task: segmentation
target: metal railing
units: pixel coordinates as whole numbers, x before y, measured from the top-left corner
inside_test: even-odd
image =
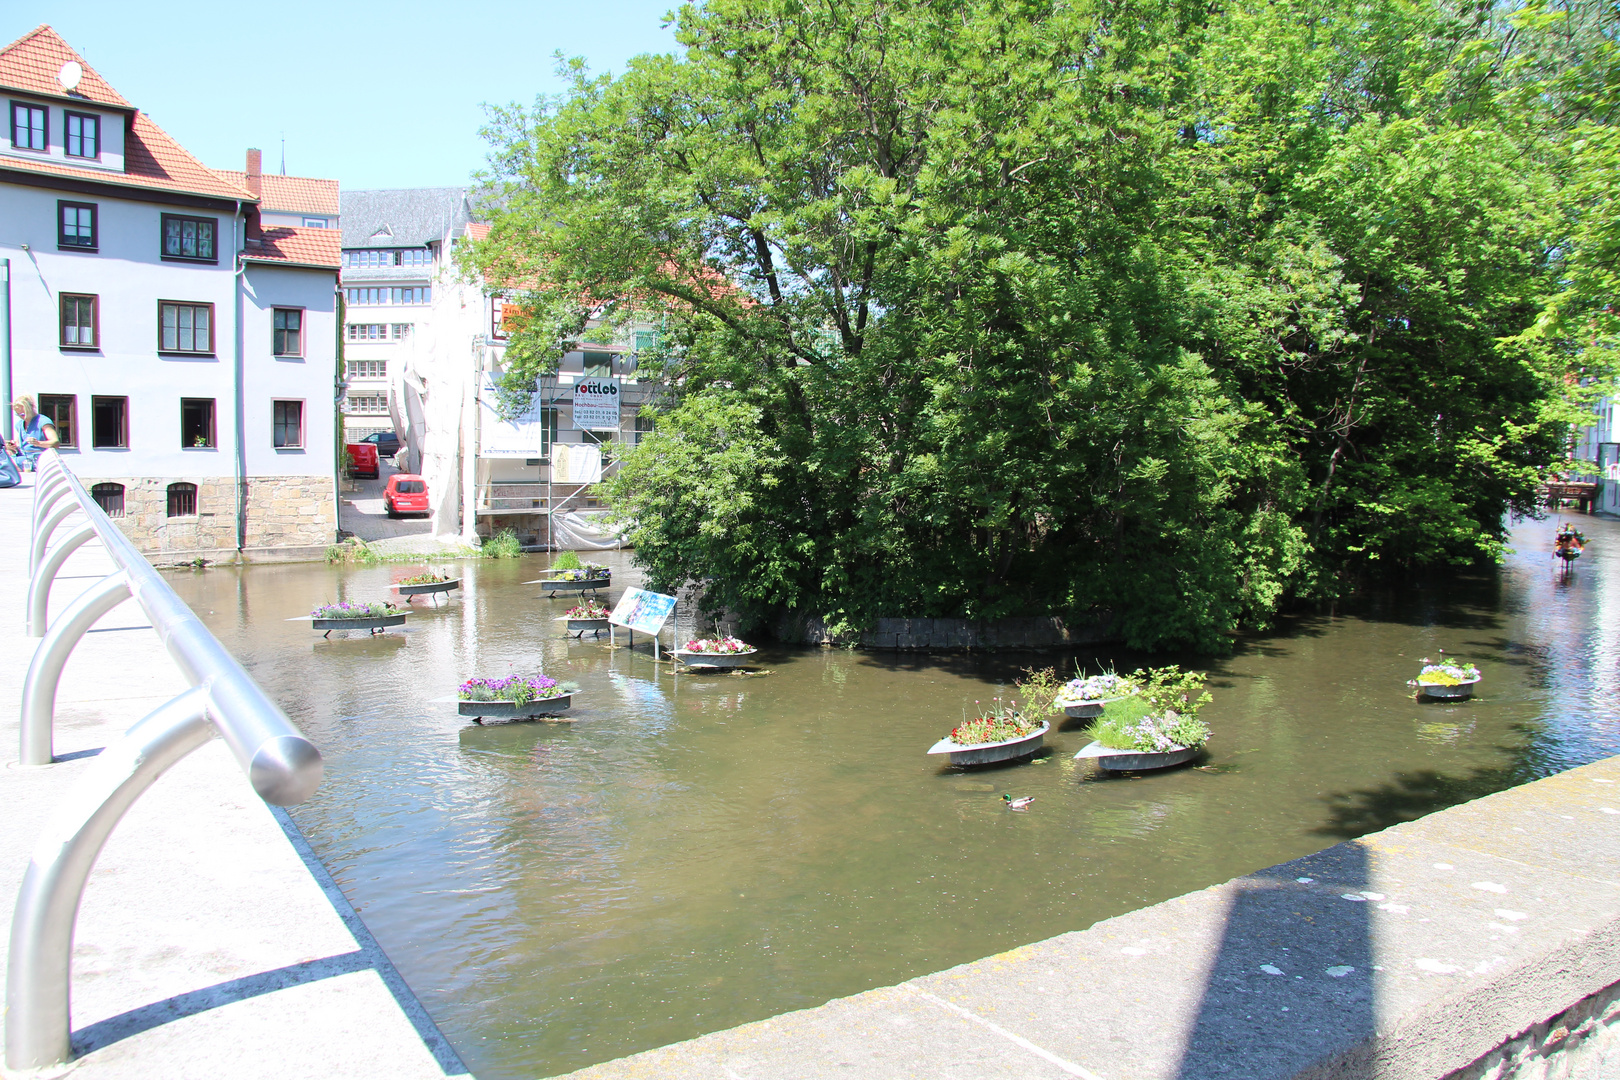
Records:
[[[74,926],[86,880],[103,845],[129,806],[168,769],[217,734],[223,737],[260,797],[275,805],[299,804],[319,787],[323,771],[321,754],[208,630],[96,504],[53,450],[39,457],[31,529],[27,632],[41,639],[25,678],[21,708],[21,761],[24,766],[52,765],[55,698],[62,671],[76,644],[100,617],[131,597],[139,603],[190,687],[139,721],[94,760],[36,845],[20,889],[11,928],[5,1025],[5,1061],[11,1070],[38,1069],[71,1059],[69,997]],[[52,582],[68,556],[94,536],[118,569],[89,587],[49,626],[47,604]],[[76,511],[88,519],[50,548],[53,531]]]

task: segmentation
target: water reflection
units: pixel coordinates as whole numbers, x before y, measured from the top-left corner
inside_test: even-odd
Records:
[[[546,1075],[944,968],[1261,868],[1482,793],[1620,751],[1614,715],[1620,606],[1602,585],[1620,581],[1620,527],[1590,520],[1591,546],[1570,583],[1559,585],[1548,555],[1555,521],[1517,527],[1517,553],[1498,575],[1364,599],[1293,620],[1209,666],[1216,699],[1205,714],[1217,734],[1203,763],[1161,775],[1109,776],[1071,759],[1084,737],[1064,726],[1048,737],[1054,752],[1026,765],[990,771],[941,770],[923,751],[1028,664],[1054,657],[914,657],[826,650],[766,649],[763,675],[678,675],[649,656],[565,637],[554,619],[570,602],[535,595],[541,557],[466,565],[463,593],[437,610],[418,603],[404,633],[326,642],[291,618],[330,598],[381,599],[401,568],[264,567],[175,577],[175,585],[328,755],[328,783],[294,814],[315,848],[476,1074],[487,1079]],[[445,700],[465,677],[539,671],[581,684],[573,724],[468,725]],[[1411,699],[1405,681],[1439,648],[1479,661],[1487,678],[1467,705],[1424,706]],[[1066,660],[1130,668],[1145,658],[1114,651]],[[1037,796],[1029,813],[1007,813],[1001,793]],[[618,585],[636,583],[625,558],[611,555]]]

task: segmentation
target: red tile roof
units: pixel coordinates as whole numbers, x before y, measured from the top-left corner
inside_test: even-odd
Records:
[[[264,229],[262,239],[249,239],[243,253],[244,261],[323,268],[337,271],[341,270],[341,232],[335,229],[273,226]]]
[[[0,89],[16,90],[34,95],[73,101],[86,101],[123,109],[133,109],[132,105],[103,80],[49,25],[42,25],[0,50]],[[66,91],[57,80],[61,69],[69,61],[78,63],[83,69],[82,77],[73,91]]]
[[[261,194],[259,204],[261,211],[338,216],[340,212],[339,180],[285,176],[274,174],[261,174]],[[239,170],[213,170],[242,188],[247,188],[247,173]]]
[[[19,171],[138,188],[202,195],[231,200],[254,201],[252,193],[203,165],[143,113],[134,112],[125,134],[125,172],[71,165],[59,159],[8,157],[0,158],[0,170]],[[87,65],[77,89],[70,95],[56,83],[56,74],[68,59],[84,63],[49,26],[44,25],[0,51],[0,89],[12,89],[32,94],[74,101],[87,101],[123,109],[134,108]]]
[[[487,238],[491,230],[491,225],[484,223],[472,222],[467,225],[465,235],[469,240],[480,241]]]

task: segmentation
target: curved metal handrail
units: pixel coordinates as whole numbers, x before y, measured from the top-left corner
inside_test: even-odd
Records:
[[[72,932],[85,882],[101,847],[127,808],[170,766],[217,734],[222,736],[258,794],[273,805],[291,805],[303,801],[319,787],[324,769],[320,752],[289,720],[104,513],[53,450],[39,456],[30,548],[29,633],[42,636],[25,679],[21,710],[21,753],[23,765],[50,766],[56,688],[69,654],[97,619],[127,598],[136,599],[188,683],[188,689],[137,724],[92,762],[73,794],[55,814],[32,857],[14,910],[7,975],[6,1066],[14,1070],[39,1069],[71,1059],[69,993]],[[89,529],[118,569],[84,591],[53,625],[45,626],[45,598],[68,553],[88,540]],[[53,550],[48,547],[53,531],[76,509],[89,519]]]

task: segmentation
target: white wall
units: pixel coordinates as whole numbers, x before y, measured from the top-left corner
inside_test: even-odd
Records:
[[[335,455],[333,426],[336,365],[336,270],[324,273],[250,263],[247,267],[242,321],[244,341],[244,411],[248,475],[332,475]],[[304,402],[304,446],[301,450],[274,448],[272,402],[278,399]],[[303,309],[302,357],[278,357],[273,354],[273,310],[278,307]]]
[[[87,103],[71,105],[9,92],[1,98],[6,106],[5,127],[0,136],[0,157],[10,157],[25,160],[46,160],[54,164],[107,172],[125,172],[125,126],[128,121],[124,114]],[[10,137],[11,101],[45,107],[48,111],[47,134],[48,150],[44,152],[13,148]],[[69,110],[82,115],[93,115],[99,118],[100,153],[96,159],[66,157],[66,114]]]

